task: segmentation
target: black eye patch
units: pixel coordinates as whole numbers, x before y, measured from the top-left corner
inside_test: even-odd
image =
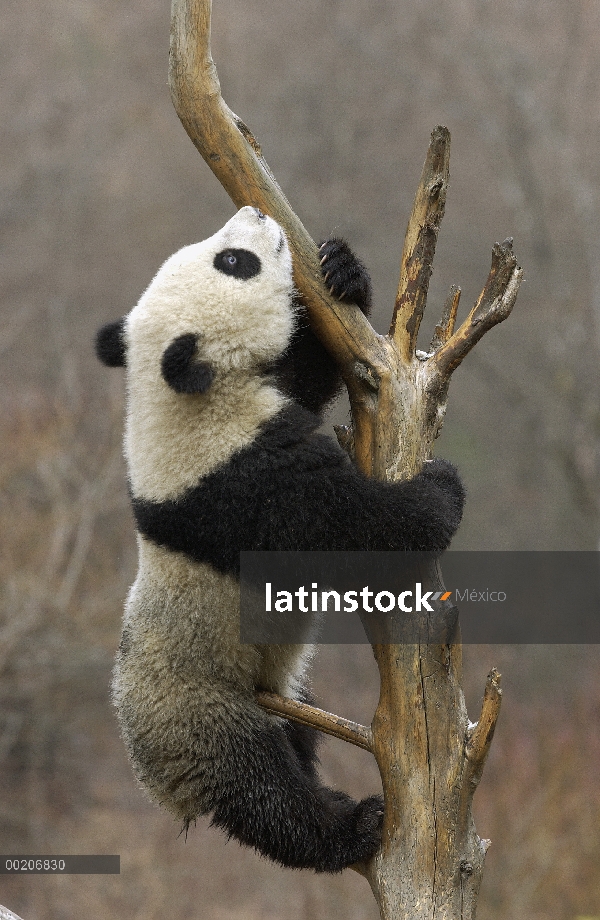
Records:
[[[225,274],[242,280],[246,280],[256,276],[261,272],[261,262],[258,256],[254,253],[245,249],[229,248],[220,252],[215,256],[213,264],[215,268]]]

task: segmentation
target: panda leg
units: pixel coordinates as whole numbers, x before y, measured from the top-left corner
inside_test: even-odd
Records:
[[[260,729],[227,740],[233,747],[229,753],[222,747],[222,761],[216,767],[222,780],[213,810],[213,823],[243,844],[253,847],[263,855],[289,868],[310,868],[320,872],[336,872],[371,857],[380,844],[383,803],[380,796],[373,796],[357,803],[345,794],[322,786],[314,770],[315,742],[297,729],[285,729],[270,720]]]
[[[310,727],[294,721],[286,720],[283,724],[283,729],[288,738],[297,757],[301,768],[308,776],[314,779],[317,777],[317,767],[319,763],[318,748],[322,740],[322,733]],[[299,688],[294,697],[297,701],[311,706],[315,706],[315,701],[310,692],[304,688]]]
[[[284,725],[283,729],[297,757],[300,767],[306,775],[312,778],[316,777],[317,766],[319,762],[317,749],[321,739],[320,733],[316,730],[310,727],[291,721],[287,721]]]

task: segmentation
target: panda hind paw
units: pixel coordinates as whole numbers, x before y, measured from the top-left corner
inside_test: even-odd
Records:
[[[345,240],[338,238],[331,238],[321,243],[318,252],[325,283],[333,296],[345,302],[356,304],[366,315],[370,310],[372,297],[370,277],[365,267],[354,254]]]
[[[357,861],[367,860],[374,854],[381,844],[381,838],[384,809],[383,797],[378,794],[365,799],[358,804],[355,811],[356,831],[356,838],[362,853]]]

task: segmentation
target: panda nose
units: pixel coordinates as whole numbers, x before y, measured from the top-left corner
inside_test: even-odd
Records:
[[[266,215],[258,208],[254,208],[255,213],[256,213],[258,218],[262,221],[266,220]]]

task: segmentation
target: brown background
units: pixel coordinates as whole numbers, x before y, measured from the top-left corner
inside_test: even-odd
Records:
[[[2,312],[0,316],[0,598],[0,853],[121,853],[120,877],[0,878],[0,901],[30,920],[74,920],[79,917],[232,919],[377,918],[365,881],[351,873],[335,878],[279,870],[199,823],[186,843],[169,817],[147,802],[133,782],[108,699],[109,677],[124,596],[135,572],[135,545],[120,451],[123,397],[122,376],[96,365],[91,344],[97,326],[129,310],[164,258],[179,247],[212,234],[233,214],[232,205],[179,126],[166,89],[169,1],[5,0],[0,25],[0,199]],[[403,233],[432,127],[441,122],[452,130],[451,186],[431,285],[429,331],[451,282],[463,286],[463,316],[486,278],[492,242],[511,234],[527,275],[513,317],[483,340],[454,378],[440,452],[460,465],[470,494],[457,549],[596,549],[600,532],[600,373],[600,158],[600,9],[592,0],[424,0],[339,0],[325,4],[312,0],[215,0],[213,47],[225,98],[256,134],[277,177],[314,238],[344,234],[371,269],[376,291],[375,326],[385,332],[393,300]],[[559,920],[600,915],[600,658],[597,647],[466,648],[467,703],[475,720],[486,671],[495,663],[504,671],[505,700],[496,740],[475,804],[479,834],[491,838],[479,917]],[[369,648],[324,648],[315,668],[315,689],[322,706],[368,722],[378,694]],[[329,781],[358,795],[377,789],[378,777],[368,754],[331,740],[324,745],[324,773]]]

